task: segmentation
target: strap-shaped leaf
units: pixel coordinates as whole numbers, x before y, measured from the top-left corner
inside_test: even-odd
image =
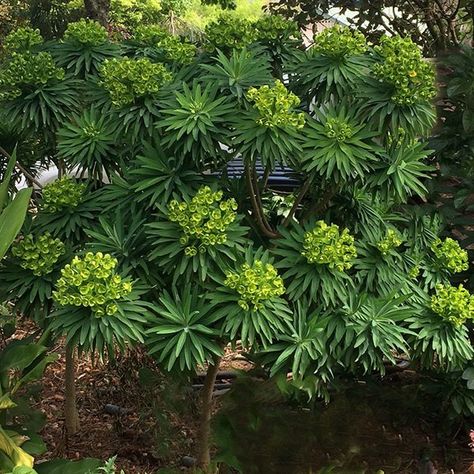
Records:
[[[32,189],[24,189],[19,191],[12,202],[6,207],[0,215],[0,259],[3,257],[21,229],[28,209],[28,206],[32,191]]]
[[[16,148],[12,154],[7,166],[3,181],[0,185],[0,211],[5,208],[8,200],[8,189],[11,177],[16,161]]]

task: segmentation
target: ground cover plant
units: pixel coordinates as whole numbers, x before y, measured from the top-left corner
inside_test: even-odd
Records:
[[[75,409],[73,360],[76,351],[110,359],[133,345],[143,345],[165,371],[191,374],[206,366],[196,464],[208,471],[211,464],[209,440],[213,385],[225,346],[237,344],[271,376],[283,376],[297,392],[327,401],[339,382],[383,378],[388,368],[406,359],[417,370],[441,378],[469,369],[473,356],[468,327],[474,315],[474,298],[461,282],[451,285],[452,278],[469,267],[469,257],[454,238],[440,238],[443,224],[436,215],[425,215],[415,203],[427,193],[426,182],[435,171],[426,141],[434,123],[435,71],[410,39],[386,36],[373,46],[358,32],[341,26],[324,30],[307,51],[294,23],[277,16],[250,21],[225,15],[208,27],[208,35],[198,45],[171,35],[157,25],[137,26],[131,38],[112,42],[103,27],[89,19],[69,24],[63,39],[44,43],[37,31],[22,28],[8,36],[0,68],[0,115],[24,134],[18,150],[30,139],[44,148],[43,162],[55,163],[62,174],[75,172],[75,178],[65,176],[41,189],[20,236],[0,266],[0,297],[37,322],[45,344],[64,334],[67,343],[66,424],[70,436],[79,429]],[[472,416],[474,409],[470,401],[456,411]],[[0,458],[0,473],[11,470]],[[273,179],[277,171],[284,175],[284,181]]]

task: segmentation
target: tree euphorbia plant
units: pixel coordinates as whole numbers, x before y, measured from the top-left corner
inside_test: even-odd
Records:
[[[59,307],[51,316],[52,320],[50,327],[52,331],[66,336],[66,396],[65,405],[66,427],[69,435],[74,435],[79,426],[76,404],[74,382],[75,378],[74,361],[74,349],[78,349],[80,353],[97,353],[101,358],[107,354],[112,357],[117,350],[124,350],[128,344],[143,342],[143,327],[147,320],[148,307],[147,303],[140,301],[140,291],[133,287],[133,283],[116,272],[117,260],[108,254],[87,252],[83,257],[77,256],[61,270],[61,276],[56,283],[56,289],[53,293],[53,299]]]
[[[78,80],[86,91],[73,113],[61,107],[61,123],[57,134],[58,150],[67,167],[78,166],[92,174],[94,191],[85,196],[85,187],[62,180],[46,191],[33,225],[81,252],[63,271],[53,298],[60,307],[51,318],[52,329],[66,335],[68,346],[101,353],[142,340],[164,369],[191,372],[207,364],[208,370],[202,394],[199,464],[206,469],[210,460],[208,440],[212,390],[224,346],[239,343],[273,375],[282,374],[310,395],[328,397],[328,389],[340,376],[346,379],[379,376],[400,357],[409,358],[416,368],[438,372],[460,370],[474,357],[466,322],[474,317],[471,295],[462,287],[450,286],[450,278],[467,267],[467,256],[455,240],[439,238],[441,227],[438,218],[422,215],[412,199],[426,194],[424,182],[434,170],[424,141],[436,119],[431,102],[436,92],[434,71],[410,39],[385,38],[372,47],[359,32],[339,27],[323,31],[306,52],[287,22],[263,19],[257,32],[244,20],[224,19],[199,47],[196,58],[171,64],[158,30],[137,31],[118,57],[101,61],[86,75],[69,70],[63,81]],[[25,89],[60,89],[62,73],[51,63],[52,57],[24,57],[20,64],[46,62],[52,72],[43,86],[30,77],[20,83],[10,73],[16,60],[10,57],[0,69],[0,96],[8,107],[15,91],[14,107],[32,102]],[[28,124],[45,124],[38,109],[31,109]],[[268,44],[278,42],[280,47],[268,56]],[[101,184],[101,166],[112,182]],[[89,111],[100,104],[101,119]],[[283,201],[290,204],[283,211],[274,207]],[[152,40],[151,50],[137,42]],[[140,296],[134,291],[144,285]],[[98,226],[97,209],[102,211]]]

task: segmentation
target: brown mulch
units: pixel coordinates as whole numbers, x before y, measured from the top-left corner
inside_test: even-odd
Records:
[[[40,433],[49,450],[39,458],[45,460],[57,458],[79,459],[89,457],[104,459],[117,456],[117,466],[129,474],[151,474],[161,467],[173,467],[187,470],[181,464],[181,458],[194,455],[194,436],[198,419],[196,394],[188,393],[182,401],[189,405],[187,410],[174,412],[168,400],[160,406],[160,394],[156,397],[159,410],[167,411],[166,416],[169,427],[162,434],[153,410],[152,396],[154,391],[143,387],[140,381],[139,368],[146,367],[160,375],[153,363],[146,355],[135,351],[117,360],[115,364],[92,359],[88,356],[79,357],[76,370],[76,385],[80,430],[74,437],[68,438],[65,433],[63,408],[64,402],[64,346],[60,343],[51,351],[59,354],[59,359],[47,368],[42,380],[43,390],[37,406],[46,416],[46,425]],[[221,370],[247,370],[252,366],[229,348],[222,359]],[[117,405],[125,412],[119,415],[112,415],[105,412],[105,404]],[[160,449],[160,436],[164,436],[163,443],[167,445],[167,449]],[[162,385],[168,384],[167,378],[162,378]]]

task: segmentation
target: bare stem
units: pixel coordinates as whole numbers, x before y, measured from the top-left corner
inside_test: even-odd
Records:
[[[79,429],[79,420],[76,401],[75,376],[75,360],[74,347],[69,344],[66,347],[65,370],[65,423],[67,435],[72,436],[76,434]]]
[[[35,179],[33,175],[31,175],[20,163],[19,165],[18,160],[15,165],[22,174],[40,189],[43,187],[40,182]],[[7,159],[11,159],[11,155],[2,147],[0,145],[0,154],[4,155]]]
[[[265,236],[271,238],[275,238],[279,237],[279,234],[273,231],[269,226],[263,214],[263,210],[257,199],[257,194],[254,188],[254,184],[252,176],[252,172],[248,164],[246,164],[245,167],[246,180],[249,194],[253,210],[253,213],[256,219],[256,221],[260,229]]]
[[[213,363],[209,365],[204,382],[201,398],[201,416],[198,434],[198,444],[197,465],[206,472],[209,468],[210,462],[210,438],[211,430],[210,426],[212,411],[212,396],[219,367],[221,357],[216,357]]]
[[[285,219],[282,226],[286,227],[289,225],[293,218],[298,208],[309,189],[311,181],[310,179],[307,179],[301,188],[299,193],[294,202],[292,208],[291,208],[289,213]]]

